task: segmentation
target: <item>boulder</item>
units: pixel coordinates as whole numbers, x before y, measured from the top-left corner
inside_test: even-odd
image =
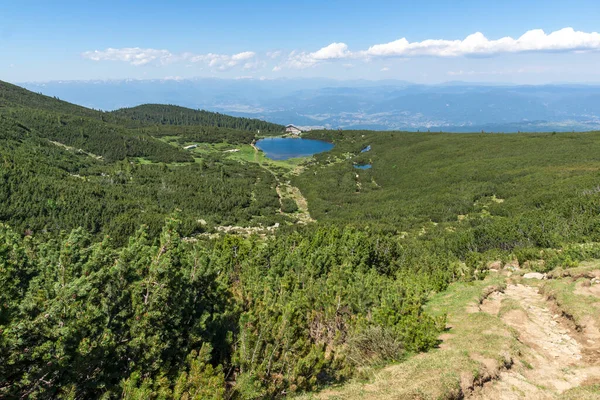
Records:
[[[528,279],[536,279],[541,280],[546,279],[546,274],[544,274],[536,272],[531,272],[523,275],[523,278]]]

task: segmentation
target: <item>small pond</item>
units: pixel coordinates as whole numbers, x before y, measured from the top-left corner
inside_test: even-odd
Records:
[[[354,168],[364,170],[373,168],[371,164],[356,164],[355,163]]]
[[[264,138],[256,142],[256,147],[264,152],[268,158],[275,160],[286,160],[291,158],[306,157],[331,150],[335,146],[332,144],[324,141],[318,140],[298,138]]]

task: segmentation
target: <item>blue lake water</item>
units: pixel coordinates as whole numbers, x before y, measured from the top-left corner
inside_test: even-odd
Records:
[[[364,170],[373,168],[371,164],[365,164],[361,165],[358,164],[354,165],[354,168]]]
[[[286,160],[291,158],[306,157],[331,150],[334,146],[333,144],[323,141],[310,139],[296,138],[265,138],[256,142],[256,147],[263,151],[268,158],[275,160]]]

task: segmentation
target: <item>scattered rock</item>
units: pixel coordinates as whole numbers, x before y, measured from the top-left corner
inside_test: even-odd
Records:
[[[546,279],[546,274],[544,274],[536,272],[530,272],[532,273],[527,273],[523,275],[523,278],[528,279],[536,279],[541,280]]]

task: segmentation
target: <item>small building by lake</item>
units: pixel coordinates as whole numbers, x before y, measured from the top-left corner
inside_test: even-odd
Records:
[[[290,124],[286,126],[285,132],[294,135],[299,136],[302,132],[303,131],[299,128],[291,124]]]

